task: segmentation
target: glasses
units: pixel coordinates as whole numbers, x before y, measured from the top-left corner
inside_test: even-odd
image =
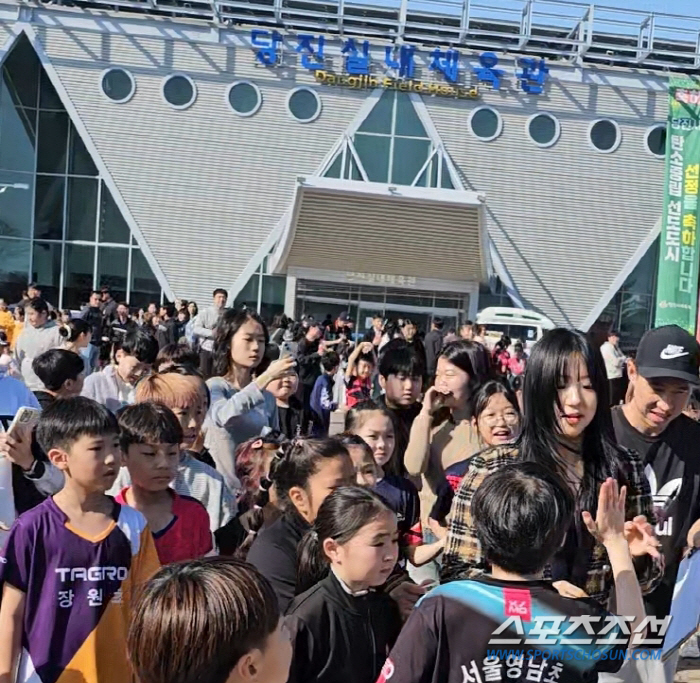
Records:
[[[508,425],[517,425],[520,420],[519,414],[514,411],[508,411],[508,412],[493,414],[486,414],[479,417],[478,420],[487,426],[495,426],[501,422],[505,422]]]

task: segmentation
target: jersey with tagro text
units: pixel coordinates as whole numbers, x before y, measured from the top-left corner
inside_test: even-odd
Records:
[[[147,580],[160,567],[155,546],[144,516],[134,509],[114,503],[113,522],[99,537],[89,538],[72,528],[64,512],[50,498],[18,518],[12,528],[0,558],[0,587],[7,583],[25,594],[22,643],[17,683],[131,683],[132,679],[126,656],[126,634],[135,588]]]

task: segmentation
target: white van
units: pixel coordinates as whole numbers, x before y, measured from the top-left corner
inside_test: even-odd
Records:
[[[475,323],[485,326],[487,344],[491,349],[505,333],[513,342],[520,341],[526,349],[530,348],[543,336],[544,332],[555,327],[554,323],[545,316],[525,309],[501,307],[492,307],[481,310],[477,315]]]

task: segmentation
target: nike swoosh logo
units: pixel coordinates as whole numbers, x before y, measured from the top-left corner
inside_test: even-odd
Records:
[[[664,349],[660,355],[661,359],[668,360],[674,359],[690,355],[689,352],[671,353]]]

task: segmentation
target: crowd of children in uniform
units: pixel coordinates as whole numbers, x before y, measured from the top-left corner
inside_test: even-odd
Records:
[[[634,646],[619,624],[575,662],[546,656],[565,647],[560,637],[550,645],[522,645],[520,656],[501,659],[490,654],[493,633],[505,619],[518,616],[529,634],[540,617],[580,620],[578,634],[585,633],[582,617],[606,618],[608,608],[640,625],[646,612],[641,593],[652,593],[664,574],[649,486],[637,454],[616,444],[602,357],[582,334],[560,328],[549,333],[532,350],[520,400],[508,385],[490,378],[479,344],[463,340],[447,343],[436,358],[434,384],[424,392],[425,361],[407,339],[390,339],[376,358],[372,341],[359,342],[347,361],[348,405],[343,435],[328,437],[329,415],[335,408],[330,386],[322,378],[336,373],[339,357],[330,349],[315,351],[319,374],[309,392],[314,418],[296,406],[296,356],[270,348],[266,325],[254,312],[221,309],[210,350],[214,377],[205,382],[197,368],[198,356],[181,347],[161,354],[142,330],[132,330],[116,348],[113,364],[84,381],[75,352],[56,348],[34,359],[33,370],[44,386],[37,430],[0,434],[0,454],[13,462],[17,519],[3,533],[0,560],[0,683],[127,683],[191,683],[466,683],[490,681],[590,681],[623,665],[616,655]],[[20,381],[5,375],[0,380],[0,392],[14,392],[13,401],[0,401],[3,414],[38,402]],[[685,375],[649,375],[676,378],[679,395],[698,379],[697,345],[686,335]],[[694,499],[685,528],[689,544],[700,514]],[[300,414],[293,435],[279,431],[295,408]],[[383,395],[370,399],[375,366]]]

